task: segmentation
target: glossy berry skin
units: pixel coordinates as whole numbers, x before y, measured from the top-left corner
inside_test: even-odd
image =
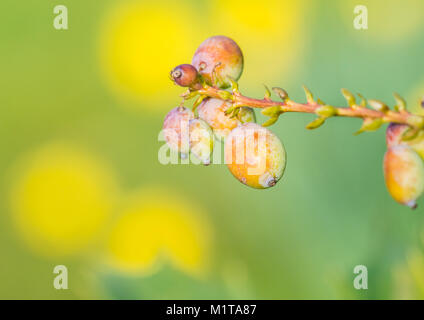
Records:
[[[192,60],[192,64],[204,78],[209,85],[212,85],[212,75],[214,67],[218,76],[217,82],[217,86],[224,89],[230,87],[231,84],[228,78],[229,77],[235,80],[239,79],[243,70],[243,55],[239,47],[236,42],[229,38],[224,36],[214,36],[207,39],[199,46],[194,55]]]
[[[211,157],[213,149],[214,142],[213,133],[211,129],[208,124],[204,121],[200,119],[193,119],[189,121],[189,132],[190,152],[196,156],[205,165],[209,165],[211,162]]]
[[[269,130],[255,123],[246,123],[234,129],[227,138],[225,144],[225,161],[231,173],[242,183],[253,188],[260,189],[265,189],[276,185],[283,175],[286,165],[286,154],[285,149],[279,138]]]
[[[175,151],[180,153],[182,158],[186,158],[189,152],[189,121],[194,118],[193,112],[189,109],[180,106],[173,109],[166,115],[163,125],[164,135],[166,141],[171,150]]]
[[[240,118],[244,122],[256,122],[255,114],[252,108],[246,107],[241,107],[238,117],[232,118],[228,115],[225,115],[225,111],[232,105],[225,101],[218,99],[210,98],[203,101],[202,102],[197,109],[199,117],[208,123],[211,128],[212,128],[215,135],[219,140],[224,141],[228,134],[241,123]]]
[[[196,68],[192,65],[188,64],[183,64],[176,67],[171,71],[170,75],[173,81],[178,85],[184,87],[194,87],[195,85],[199,84],[199,75]]]
[[[409,126],[402,124],[391,123],[388,127],[386,133],[386,140],[388,148],[398,145],[407,145],[411,147],[416,152],[420,155],[424,161],[424,131],[421,131],[418,136],[411,140],[407,141],[402,141],[402,137],[404,133],[408,130]]]
[[[384,174],[387,188],[392,197],[398,202],[415,209],[417,205],[416,201],[424,191],[424,164],[420,156],[410,147],[405,145],[391,146],[386,153],[384,159]]]

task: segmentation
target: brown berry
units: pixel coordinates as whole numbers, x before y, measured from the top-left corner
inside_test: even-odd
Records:
[[[183,64],[176,67],[171,71],[170,75],[173,81],[178,85],[184,87],[192,87],[199,83],[199,75],[196,68],[192,65],[188,64]]]

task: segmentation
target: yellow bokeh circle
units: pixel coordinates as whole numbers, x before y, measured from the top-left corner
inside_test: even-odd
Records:
[[[120,271],[134,273],[150,273],[156,270],[162,262],[167,261],[176,267],[191,274],[202,274],[206,270],[210,254],[210,229],[201,212],[186,200],[177,197],[162,189],[143,190],[130,197],[117,222],[111,234],[108,249],[110,263]]]
[[[15,182],[12,189],[11,198],[13,217],[21,234],[29,246],[42,254],[50,256],[74,254],[93,242],[102,230],[110,216],[116,191],[113,176],[108,168],[98,159],[78,148],[61,143],[52,143],[25,157],[17,167],[13,176]]]
[[[171,1],[147,2],[131,2],[125,1],[116,7],[112,7],[101,28],[100,55],[101,65],[110,88],[120,96],[138,102],[140,107],[149,110],[157,110],[161,112],[172,107],[166,103],[175,102],[182,90],[173,84],[169,78],[170,71],[176,66],[183,63],[190,63],[193,54],[200,39],[198,32],[200,25],[196,23],[196,15],[191,6],[184,1],[177,2]]]
[[[306,7],[304,1],[278,0],[265,0],[261,1],[251,0],[214,0],[209,3],[210,9],[210,30],[216,34],[222,34],[233,38],[239,45],[244,55],[245,61],[244,70],[240,81],[255,85],[267,82],[289,79],[299,67],[299,63],[303,53],[305,37],[303,28],[305,11]]]

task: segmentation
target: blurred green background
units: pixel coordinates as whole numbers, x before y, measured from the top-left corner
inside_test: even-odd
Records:
[[[418,112],[418,100],[424,93],[424,22],[422,15],[424,4],[421,0],[373,0],[351,1],[321,0],[264,0],[162,1],[2,0],[0,6],[0,85],[1,200],[0,229],[0,299],[162,299],[166,298],[271,299],[361,299],[424,298],[423,201],[415,212],[396,203],[386,191],[382,170],[385,143],[384,130],[353,137],[361,122],[354,119],[336,119],[312,133],[303,128],[313,117],[303,114],[286,114],[270,129],[282,139],[288,154],[288,165],[282,181],[270,190],[251,190],[234,179],[224,165],[160,165],[157,152],[164,142],[157,140],[165,114],[179,103],[182,90],[169,82],[168,73],[177,64],[190,62],[196,47],[209,36],[223,34],[233,38],[242,48],[246,63],[239,87],[246,95],[262,97],[264,83],[285,88],[293,99],[304,100],[300,85],[305,84],[319,97],[336,105],[345,103],[339,91],[342,87],[393,104],[392,91],[407,97],[411,110]],[[56,290],[53,286],[55,265],[66,265],[69,275],[69,290]],[[68,7],[69,30],[55,30],[53,8],[58,4]],[[368,31],[353,28],[354,9],[359,3],[368,7]],[[368,290],[354,290],[354,267],[361,264],[368,267]]]

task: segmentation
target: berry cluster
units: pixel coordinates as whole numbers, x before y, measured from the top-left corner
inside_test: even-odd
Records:
[[[164,123],[165,138],[170,148],[185,158],[190,152],[200,159],[205,165],[209,164],[215,138],[225,144],[225,161],[230,171],[239,181],[253,188],[268,188],[274,186],[281,178],[284,172],[286,163],[286,154],[283,144],[270,130],[264,128],[277,122],[280,115],[289,112],[311,113],[318,117],[305,127],[313,130],[323,125],[331,117],[348,117],[361,118],[363,123],[357,134],[378,129],[385,123],[390,123],[387,132],[387,142],[388,150],[384,158],[384,173],[387,187],[392,197],[402,204],[416,209],[416,201],[424,192],[424,117],[407,112],[405,100],[395,93],[396,105],[392,111],[384,102],[376,100],[367,100],[359,94],[360,102],[356,102],[356,97],[346,89],[342,89],[342,93],[348,103],[348,107],[335,107],[325,103],[320,99],[314,99],[313,94],[304,86],[307,103],[298,103],[290,99],[286,91],[276,87],[272,89],[282,101],[271,101],[271,92],[267,87],[264,99],[255,99],[244,96],[239,91],[237,82],[243,70],[243,55],[238,45],[232,40],[224,36],[215,36],[204,41],[195,52],[192,63],[178,66],[172,70],[170,76],[174,83],[188,89],[183,95],[183,104],[167,113]],[[270,118],[262,126],[257,124],[253,108],[261,108],[262,114]],[[196,97],[192,110],[184,108],[184,101]]]
[[[210,164],[215,139],[224,143],[225,161],[232,174],[244,184],[254,188],[268,188],[273,186],[279,181],[283,174],[286,162],[286,154],[282,143],[271,131],[257,124],[254,110],[246,106],[241,106],[234,112],[232,103],[227,100],[229,92],[222,91],[223,95],[216,98],[201,96],[194,104],[193,111],[181,105],[173,109],[166,115],[163,127],[165,138],[171,150],[177,151],[184,159],[190,151],[206,165]],[[204,41],[195,52],[191,64],[179,65],[171,71],[170,76],[177,85],[188,87],[190,91],[195,92],[207,87],[222,89],[230,87],[232,83],[240,78],[243,68],[243,55],[238,45],[232,40],[224,36],[215,36]]]

